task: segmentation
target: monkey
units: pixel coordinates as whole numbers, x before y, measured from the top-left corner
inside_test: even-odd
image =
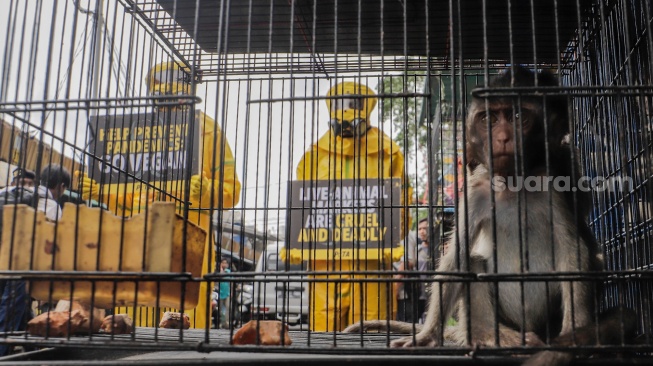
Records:
[[[444,340],[463,345],[494,347],[542,346],[547,343],[559,345],[596,344],[596,306],[602,286],[592,281],[504,281],[479,280],[464,282],[450,273],[502,274],[598,272],[604,270],[600,248],[586,222],[591,202],[588,189],[577,184],[580,173],[573,147],[564,139],[569,133],[568,101],[565,96],[532,94],[522,95],[473,97],[465,125],[466,147],[466,196],[459,199],[455,233],[449,240],[451,249],[439,260],[438,273],[431,284],[425,323],[421,325],[379,320],[353,324],[343,331],[382,330],[410,333],[416,328],[417,334],[392,341],[391,347],[441,346]],[[533,72],[523,67],[513,66],[489,81],[489,88],[513,88],[554,87],[558,85],[556,77],[547,71]],[[528,361],[532,365],[566,364],[574,357],[570,353],[545,351],[537,354]],[[619,329],[605,332],[598,340],[605,343],[621,341],[610,337],[620,336]],[[457,309],[458,325],[445,328],[444,323]],[[607,320],[600,318],[599,330],[615,325],[613,317]],[[635,322],[631,321],[624,325],[624,334],[634,333]],[[528,179],[541,183],[539,189],[527,189]],[[630,319],[634,317],[630,311],[620,309],[619,313]],[[569,184],[555,186],[556,178],[561,178]]]

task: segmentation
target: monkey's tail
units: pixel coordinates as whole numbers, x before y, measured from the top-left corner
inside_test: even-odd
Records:
[[[618,345],[624,343],[630,343],[633,339],[636,332],[638,319],[636,313],[631,309],[620,307],[616,307],[607,310],[600,316],[597,330],[597,325],[591,325],[576,329],[573,334],[569,333],[560,335],[551,342],[551,346],[566,347],[570,347],[576,345],[580,346],[603,345]],[[536,354],[523,363],[524,366],[537,366],[544,365],[561,366],[570,364],[574,358],[574,353],[569,352],[549,351],[543,351]],[[596,336],[598,332],[598,340]]]
[[[352,324],[343,330],[343,332],[347,333],[364,332],[390,332],[404,334],[418,333],[422,330],[423,326],[422,324],[415,324],[392,320],[388,321],[384,320],[372,320],[370,321],[364,321],[361,326],[360,322]]]
[[[422,332],[424,325],[391,320],[392,321],[378,320],[371,321],[364,321],[361,327],[361,323],[356,323],[349,326],[342,331],[346,333],[388,332],[400,334],[417,334]],[[444,339],[455,344],[463,345],[465,341],[465,337],[461,337],[461,333],[459,327],[455,326],[445,326],[443,335]]]

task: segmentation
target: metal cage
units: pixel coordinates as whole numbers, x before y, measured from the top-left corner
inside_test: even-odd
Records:
[[[356,1],[318,0],[129,0],[43,1],[9,0],[0,16],[0,119],[0,185],[11,191],[15,168],[40,172],[55,163],[71,173],[66,192],[58,198],[63,216],[51,222],[32,208],[4,199],[0,262],[2,294],[0,343],[6,362],[66,362],[79,359],[100,364],[207,362],[347,362],[363,354],[359,362],[519,363],[538,350],[566,350],[600,363],[637,362],[651,354],[653,201],[652,134],[653,7],[649,1],[585,0],[570,1],[406,0]],[[460,213],[468,194],[465,124],[471,99],[500,96],[562,98],[569,103],[569,144],[576,149],[580,172],[593,186],[588,223],[604,255],[605,271],[562,273],[474,273],[462,270],[446,279],[432,280],[446,244],[457,240],[452,228],[467,225]],[[389,343],[402,336],[394,333],[343,333],[341,326],[369,320],[414,319],[413,336],[423,320],[418,300],[400,309],[399,301],[418,298],[428,284],[523,283],[588,281],[605,289],[596,300],[596,313],[619,305],[632,309],[638,318],[635,341],[556,348],[551,334],[541,346],[481,347],[471,344],[393,349]],[[350,159],[320,156],[318,141],[341,123],[328,109],[341,100],[338,82],[355,82],[356,115],[375,133],[364,150],[352,142]],[[552,72],[559,87],[489,88],[492,77],[516,66]],[[235,345],[234,336],[250,319],[257,332],[267,319],[281,322],[278,345]],[[412,259],[420,221],[426,220],[430,246],[421,270],[405,267]],[[163,326],[166,311],[189,313],[190,330],[181,322]],[[134,327],[122,331],[99,323],[114,323],[116,314],[129,314]],[[25,329],[28,313],[47,316],[40,328]],[[56,311],[61,315],[61,333],[54,333]],[[219,271],[223,258],[232,272]],[[498,334],[498,309],[492,316]],[[315,314],[325,307],[326,321]]]

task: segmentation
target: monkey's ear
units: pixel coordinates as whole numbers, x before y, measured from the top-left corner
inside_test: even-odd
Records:
[[[562,115],[556,112],[552,112],[549,119],[550,123],[548,123],[549,142],[553,143],[557,146],[563,145],[565,138],[569,141],[570,137],[569,126],[568,121],[565,115]]]
[[[465,128],[464,126],[464,131],[466,139],[466,144],[465,149],[469,149],[473,147],[470,145],[477,144],[480,142],[476,132],[475,129],[476,124],[475,123],[476,121],[471,116],[467,118]]]
[[[567,146],[571,144],[571,135],[569,132],[562,137],[561,144]]]

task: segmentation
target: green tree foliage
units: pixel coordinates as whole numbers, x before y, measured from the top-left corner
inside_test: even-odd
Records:
[[[418,155],[424,157],[427,152],[428,136],[428,129],[425,121],[420,121],[422,107],[426,99],[417,95],[423,93],[425,73],[407,73],[402,75],[395,75],[384,77],[379,83],[379,93],[386,96],[381,98],[381,119],[386,123],[390,122],[392,139],[401,147],[404,154],[406,165],[415,164]],[[413,204],[418,203],[419,199],[426,191],[428,180],[427,174],[408,173],[408,179],[414,190]],[[428,215],[427,210],[422,208],[410,209],[410,214],[413,218],[413,230],[420,218]]]
[[[392,122],[392,137],[402,149],[406,157],[407,161],[413,161],[416,156],[416,148],[419,150],[427,148],[427,129],[422,127],[423,121],[418,121],[425,98],[414,96],[423,92],[425,75],[416,73],[408,73],[403,75],[396,75],[384,77],[381,81],[379,89],[380,93],[392,96],[381,99],[381,110],[383,122]]]
[[[431,183],[426,170],[417,174],[409,174],[409,179],[415,190],[417,201],[412,203],[421,203],[422,205],[411,211],[414,223],[428,215],[427,204],[443,204],[443,186],[453,184],[442,179],[446,175],[451,179],[456,157],[462,154],[462,120],[464,116],[465,100],[471,97],[471,89],[482,81],[481,74],[473,72],[461,79],[456,80],[456,114],[453,113],[452,83],[454,79],[444,75],[434,75],[426,82],[425,72],[408,72],[403,74],[387,76],[380,81],[379,92],[385,97],[381,98],[381,119],[392,126],[391,134],[404,153],[407,165],[421,159],[419,166],[429,167]],[[424,200],[427,186],[432,193],[427,196],[433,203]],[[466,84],[461,94],[461,80]]]

